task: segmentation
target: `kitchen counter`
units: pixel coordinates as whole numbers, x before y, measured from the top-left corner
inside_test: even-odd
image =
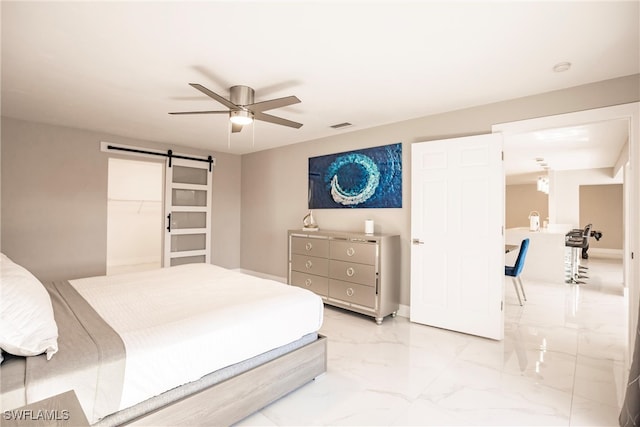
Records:
[[[506,230],[505,239],[505,244],[515,244],[520,245],[523,239],[530,238],[530,244],[523,271],[521,275],[523,280],[543,281],[561,284],[565,282],[565,234],[574,227],[570,225],[560,224],[555,224],[539,231],[530,231],[527,227],[511,228]],[[514,265],[519,250],[515,250],[505,255],[505,265]]]

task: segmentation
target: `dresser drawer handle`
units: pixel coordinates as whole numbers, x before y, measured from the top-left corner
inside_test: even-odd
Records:
[[[307,260],[305,264],[305,266],[307,269],[311,269],[313,266],[313,264],[311,260]]]
[[[307,242],[309,243],[306,243],[305,248],[308,252],[309,251],[311,250],[313,246],[311,242]]]
[[[312,284],[312,280],[309,278],[308,277],[305,281],[305,286],[310,287]]]
[[[346,275],[349,277],[353,277],[355,273],[355,271],[353,267],[348,267],[346,270]]]
[[[352,256],[355,254],[355,249],[353,247],[349,247],[346,251],[347,255],[351,257]]]
[[[350,288],[347,288],[346,292],[347,296],[351,297],[352,296],[353,296],[355,292],[353,288],[349,287]]]

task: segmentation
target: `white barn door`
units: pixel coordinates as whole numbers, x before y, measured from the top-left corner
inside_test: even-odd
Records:
[[[166,223],[164,239],[164,267],[190,263],[211,263],[211,202],[212,174],[209,163],[189,160],[171,158],[167,160],[165,191],[165,219]]]
[[[410,321],[499,340],[504,336],[503,298],[504,294],[504,178],[501,134],[484,135],[412,144],[412,209],[411,282]]]

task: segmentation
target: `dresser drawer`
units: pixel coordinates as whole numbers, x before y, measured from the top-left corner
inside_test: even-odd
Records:
[[[328,275],[328,259],[324,258],[313,257],[304,255],[296,254],[292,254],[292,258],[291,269],[297,271],[315,275],[326,276]]]
[[[332,298],[359,305],[369,307],[375,307],[375,300],[376,296],[374,287],[365,286],[348,282],[331,279],[329,281],[329,297]]]
[[[375,266],[364,264],[359,264],[351,262],[338,261],[333,259],[329,261],[329,277],[335,279],[362,284],[369,286],[375,286],[376,277]]]
[[[351,241],[331,240],[329,250],[330,258],[344,261],[374,265],[377,254],[377,245],[373,243],[355,242]]]
[[[292,254],[302,254],[319,257],[328,257],[329,251],[329,241],[326,239],[318,239],[295,236],[291,236],[291,250]]]
[[[302,288],[310,290],[317,294],[325,296],[329,295],[328,294],[328,278],[326,277],[317,276],[295,271],[291,271],[291,284]]]

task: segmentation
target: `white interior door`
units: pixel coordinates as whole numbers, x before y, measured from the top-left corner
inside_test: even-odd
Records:
[[[166,267],[190,263],[210,263],[211,253],[210,243],[211,239],[211,200],[212,174],[208,163],[174,158],[167,160],[165,194],[165,209],[166,223],[164,243],[164,266]]]
[[[411,296],[410,321],[499,340],[504,336],[503,298],[504,294],[504,179],[501,133],[427,142],[412,144],[412,196]]]

